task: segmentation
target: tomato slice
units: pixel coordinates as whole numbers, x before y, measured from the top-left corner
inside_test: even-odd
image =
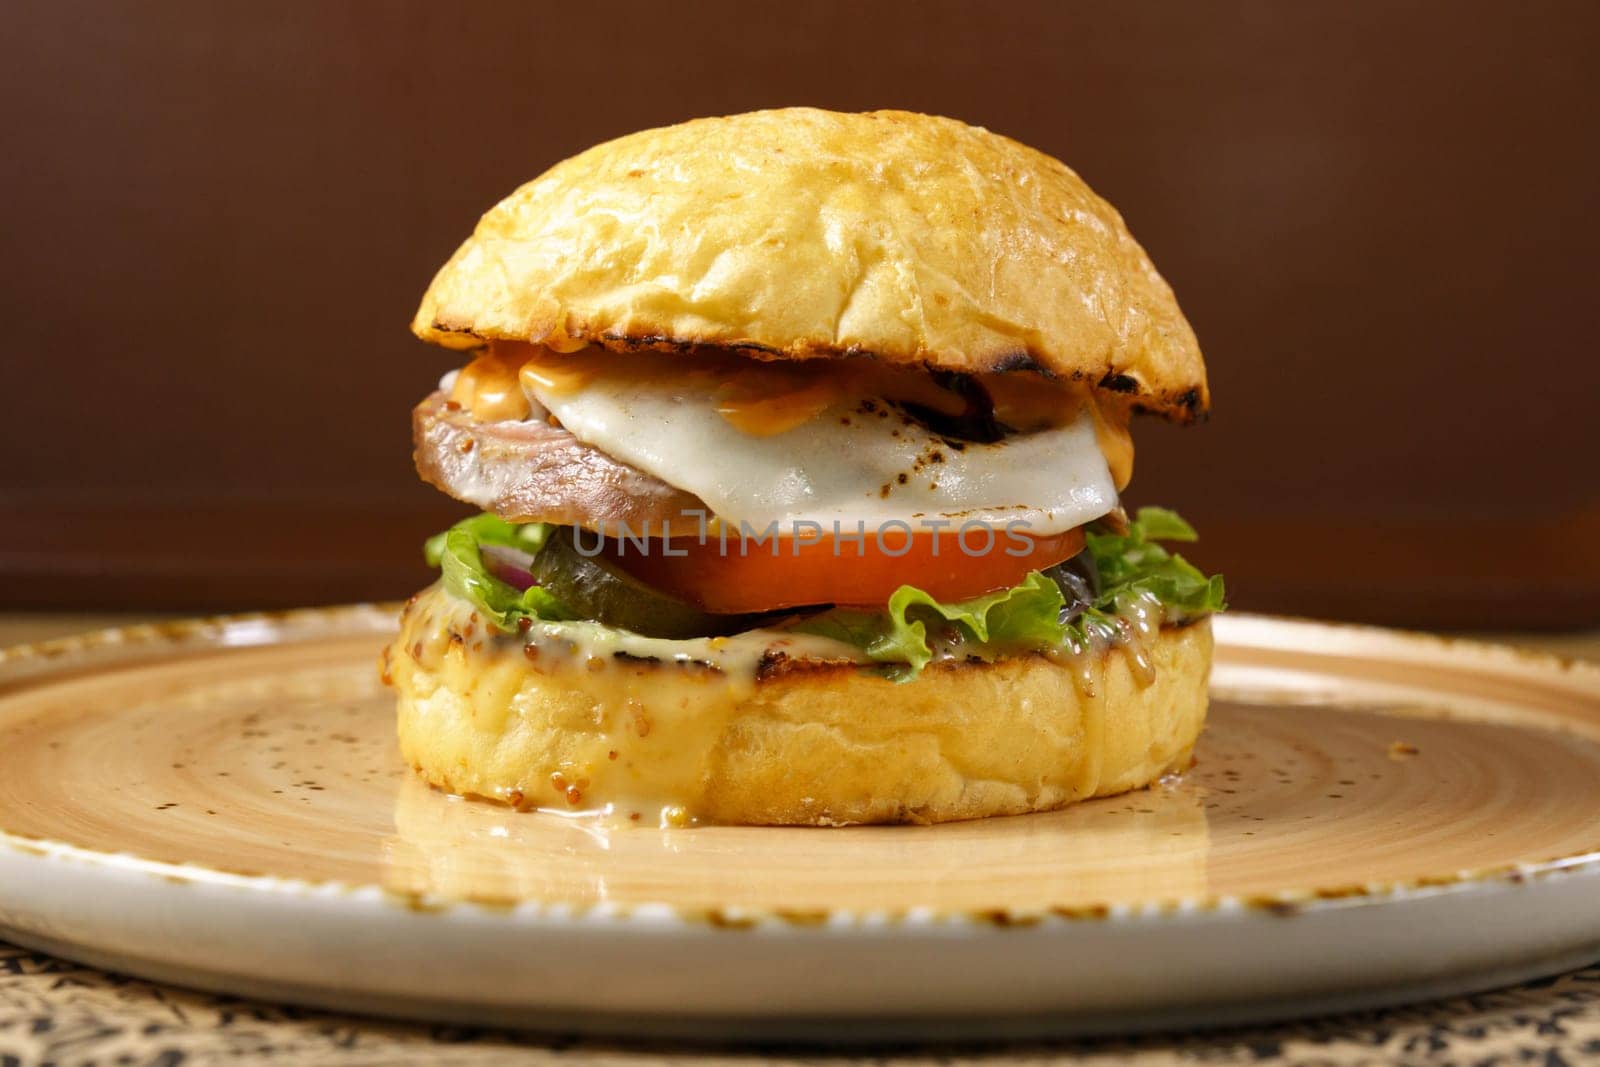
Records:
[[[1054,565],[1079,553],[1085,544],[1081,528],[1054,535],[1036,536],[994,528],[992,542],[975,527],[962,540],[955,530],[913,534],[887,529],[880,540],[870,533],[858,541],[850,536],[813,540],[802,537],[742,542],[730,534],[725,551],[717,536],[645,542],[608,541],[606,553],[614,563],[642,581],[709,613],[748,613],[827,603],[870,610],[883,608],[894,591],[903,584],[915,585],[940,601],[953,602],[1012,587],[1030,572]]]

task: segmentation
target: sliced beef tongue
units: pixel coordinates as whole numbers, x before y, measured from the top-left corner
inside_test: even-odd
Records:
[[[480,423],[469,411],[450,402],[444,392],[435,392],[413,409],[414,459],[421,478],[445,493],[511,521],[542,521],[616,533],[624,523],[634,533],[648,532],[658,537],[668,523],[682,533],[694,533],[698,514],[709,514],[700,499],[619,461],[582,442],[566,429],[538,420]]]

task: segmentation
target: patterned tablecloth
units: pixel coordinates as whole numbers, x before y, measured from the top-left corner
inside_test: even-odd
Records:
[[[1336,1065],[1439,1062],[1480,1065],[1521,1064],[1562,1065],[1600,1061],[1600,967],[1501,991],[1404,1008],[1264,1027],[1151,1037],[961,1048],[901,1046],[838,1054],[786,1047],[703,1048],[609,1043],[560,1035],[520,1035],[486,1030],[401,1025],[179,990],[103,972],[0,944],[0,1065],[63,1064],[197,1064],[255,1062],[269,1057],[293,1064],[384,1064],[471,1065],[584,1062],[633,1067],[679,1064],[814,1064],[825,1061],[882,1065],[996,1063],[1246,1064],[1268,1062]]]
[[[388,1064],[469,1065],[582,1062],[638,1067],[672,1064],[897,1064],[1032,1063],[1227,1064],[1274,1062],[1319,1065],[1386,1063],[1515,1064],[1567,1065],[1600,1061],[1600,966],[1491,993],[1406,1007],[1269,1026],[1141,1037],[975,1047],[901,1046],[838,1053],[789,1047],[708,1048],[658,1044],[621,1044],[557,1034],[534,1035],[449,1027],[403,1025],[181,990],[107,973],[0,943],[0,1067],[46,1064],[162,1065],[257,1062],[269,1058],[292,1064]],[[98,626],[102,619],[0,617],[0,645]],[[1520,644],[1600,659],[1600,634],[1547,639],[1516,638]]]

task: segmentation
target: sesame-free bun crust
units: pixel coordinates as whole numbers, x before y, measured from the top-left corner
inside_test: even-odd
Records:
[[[418,620],[408,617],[407,630],[389,651],[386,670],[398,693],[400,751],[428,782],[447,791],[560,810],[613,804],[619,816],[637,812],[651,825],[669,807],[708,823],[791,825],[946,821],[1054,809],[1082,799],[1125,792],[1187,767],[1205,719],[1212,640],[1209,620],[1162,630],[1146,649],[1153,675],[1142,681],[1126,650],[1114,650],[1087,660],[1085,676],[1041,656],[933,665],[902,685],[836,662],[792,662],[747,687],[683,679],[681,667],[615,660],[596,670],[550,671],[514,652],[487,664],[468,638],[453,654],[413,656]]]
[[[969,373],[1032,369],[1126,395],[1139,407],[1186,421],[1209,407],[1204,367],[1194,335],[1168,287],[1115,211],[1062,162],[1015,141],[951,119],[896,111],[851,114],[796,108],[703,119],[621,137],[560,163],[495,206],[432,281],[412,325],[423,339],[460,349],[499,339],[544,343],[563,351],[587,342],[618,350],[730,347],[760,358],[801,359],[861,354]]]

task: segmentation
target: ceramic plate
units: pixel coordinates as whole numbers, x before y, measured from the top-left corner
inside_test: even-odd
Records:
[[[96,965],[210,989],[405,1016],[538,1027],[826,1039],[1077,1031],[1259,1019],[1474,990],[1600,959],[1600,670],[1496,648],[1379,631],[1234,615],[1219,619],[1213,714],[1191,773],[1148,790],[1051,813],[931,827],[608,829],[588,820],[514,811],[431,792],[400,764],[392,739],[391,696],[377,681],[376,655],[395,618],[389,608],[359,607],[114,630],[0,653],[0,937]]]

